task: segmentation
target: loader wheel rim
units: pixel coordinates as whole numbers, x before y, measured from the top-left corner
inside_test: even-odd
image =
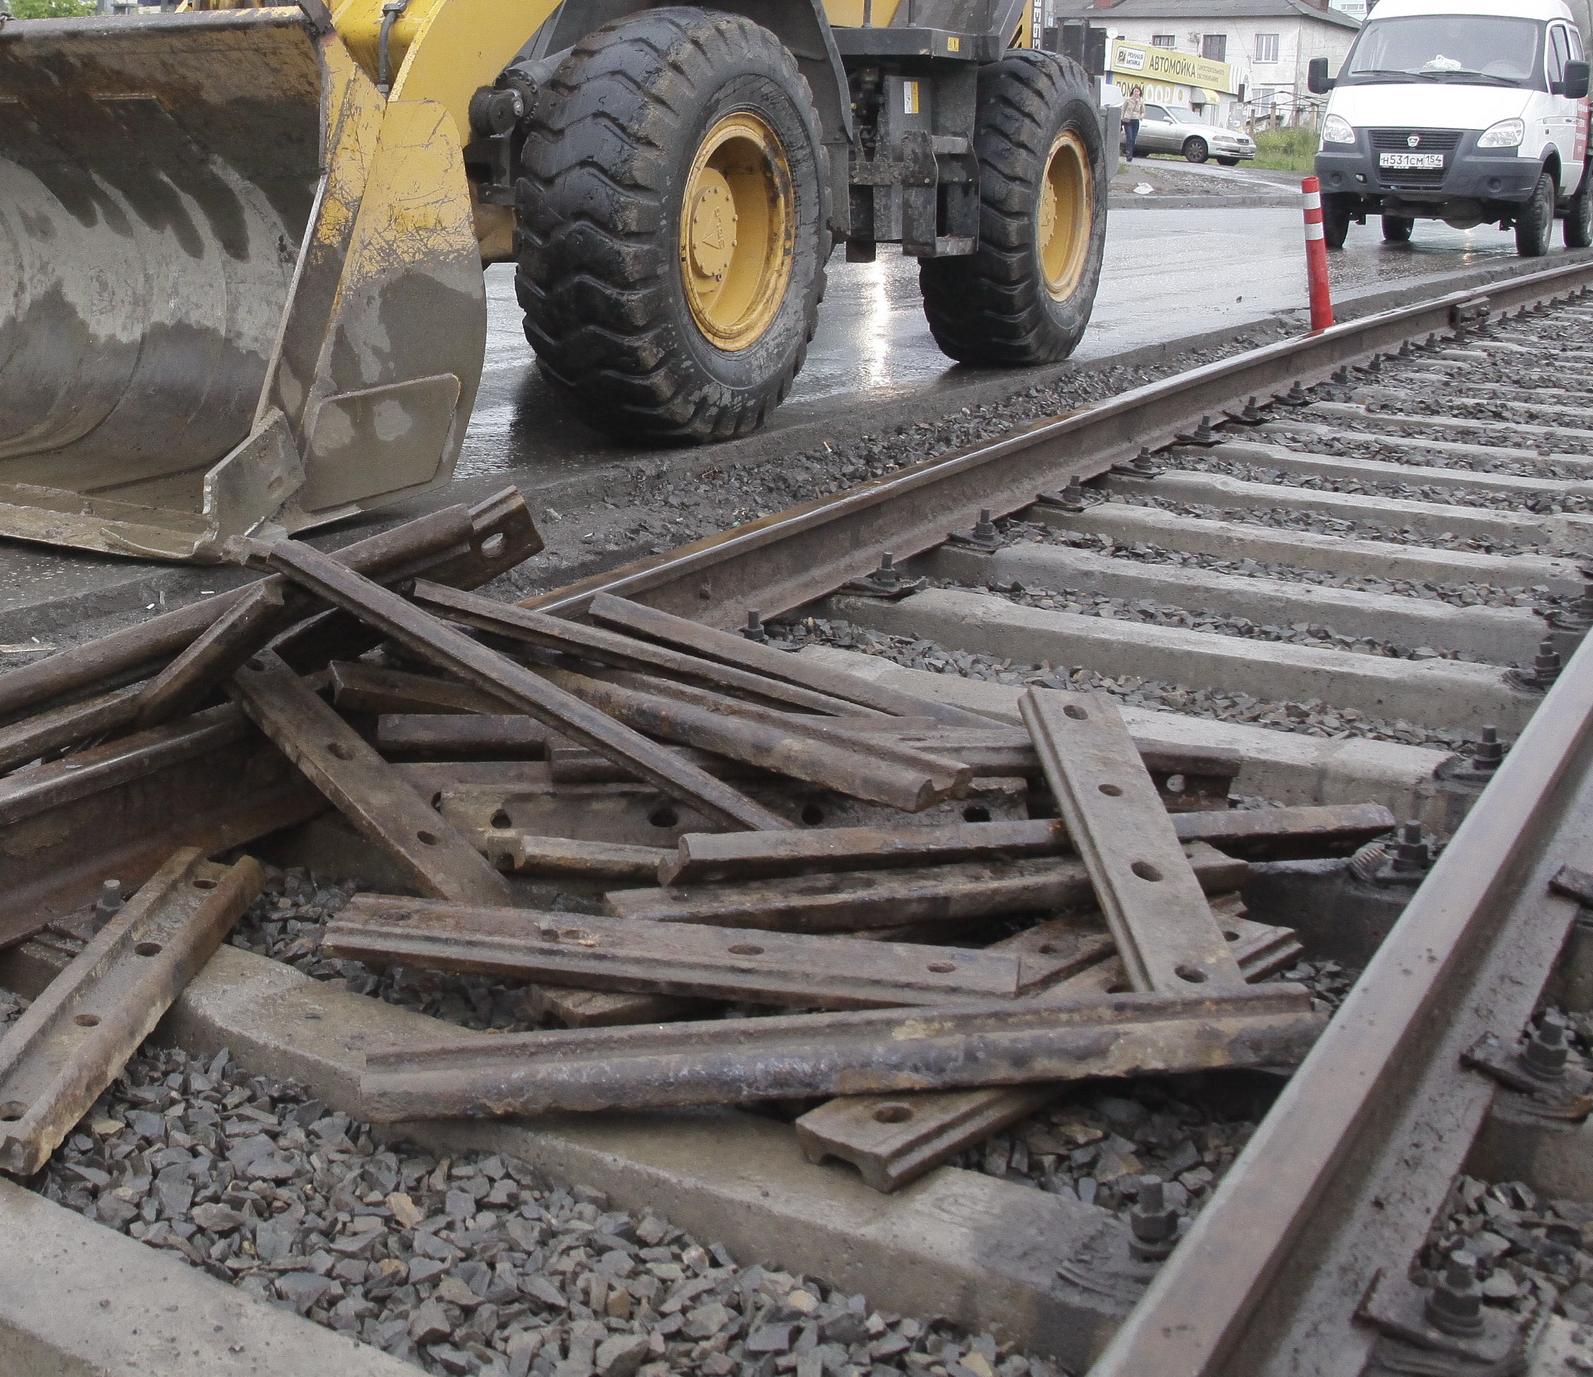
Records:
[[[1076,131],[1064,130],[1056,137],[1047,156],[1037,209],[1037,244],[1041,268],[1048,292],[1054,299],[1065,300],[1077,289],[1088,261],[1092,212],[1093,186],[1087,149]]]
[[[772,128],[754,113],[738,112],[720,118],[704,135],[687,176],[681,209],[679,237],[680,268],[687,301],[695,325],[712,344],[729,353],[755,345],[778,315],[792,278],[794,240],[793,181],[784,147]]]

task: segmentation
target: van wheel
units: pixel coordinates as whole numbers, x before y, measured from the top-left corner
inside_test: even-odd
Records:
[[[1593,244],[1593,196],[1590,192],[1590,184],[1593,180],[1593,166],[1585,166],[1578,188],[1568,204],[1563,223],[1563,238],[1566,249],[1587,248]]]
[[[1413,226],[1413,218],[1385,214],[1381,218],[1382,238],[1388,243],[1405,243],[1410,240]]]
[[[1350,221],[1350,211],[1343,196],[1324,193],[1321,198],[1322,202],[1324,241],[1327,248],[1337,250],[1342,248],[1346,238]]]
[[[1185,141],[1182,151],[1188,161],[1197,164],[1204,163],[1207,159],[1209,151],[1206,141],[1198,137],[1191,137]]]
[[[1524,257],[1540,257],[1547,253],[1550,246],[1554,215],[1555,186],[1551,176],[1546,171],[1540,175],[1531,199],[1517,213],[1515,224],[1517,255]]]

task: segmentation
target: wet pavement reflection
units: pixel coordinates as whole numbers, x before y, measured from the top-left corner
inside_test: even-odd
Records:
[[[1091,325],[1075,358],[1095,359],[1305,306],[1303,239],[1299,210],[1290,209],[1123,209],[1110,214],[1106,263]],[[884,248],[876,264],[846,264],[839,253],[832,257],[818,331],[791,398],[771,422],[771,430],[986,376],[951,367],[930,338],[920,307],[916,264]],[[633,449],[597,434],[574,417],[538,372],[521,330],[510,267],[500,265],[488,270],[489,321],[486,374],[458,468],[461,479],[506,475],[527,484],[610,462]],[[1337,292],[1373,291],[1514,257],[1514,235],[1489,228],[1458,232],[1436,222],[1418,222],[1409,245],[1384,245],[1376,221],[1352,228],[1344,252],[1331,256],[1332,284]]]

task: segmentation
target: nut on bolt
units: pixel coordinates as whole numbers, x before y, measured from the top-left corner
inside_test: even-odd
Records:
[[[1473,767],[1478,772],[1491,774],[1498,769],[1504,759],[1505,749],[1500,739],[1499,730],[1496,725],[1484,725],[1480,730],[1479,738],[1472,752]]]
[[[1436,1329],[1445,1334],[1459,1338],[1472,1337],[1481,1333],[1484,1327],[1482,1304],[1483,1299],[1478,1277],[1478,1257],[1469,1250],[1458,1248],[1451,1253],[1427,1298],[1424,1310],[1425,1318]]]
[[[102,881],[100,894],[95,904],[96,913],[108,918],[120,911],[124,904],[121,881],[113,878]]]
[[[745,625],[741,629],[741,635],[747,640],[758,643],[766,643],[769,639],[767,631],[761,619],[761,613],[759,609],[747,608]]]
[[[1549,1010],[1542,1015],[1535,1026],[1530,1029],[1520,1054],[1521,1065],[1535,1078],[1547,1081],[1559,1080],[1564,1076],[1569,1058],[1566,1022],[1558,1012]]]
[[[1168,1202],[1164,1182],[1153,1176],[1142,1176],[1138,1184],[1138,1194],[1129,1216],[1130,1230],[1129,1248],[1132,1256],[1139,1261],[1158,1261],[1170,1255],[1179,1239],[1180,1211]]]

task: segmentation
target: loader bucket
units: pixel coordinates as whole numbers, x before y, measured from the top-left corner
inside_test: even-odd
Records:
[[[0,26],[0,535],[166,559],[219,559],[226,537],[322,523],[424,489],[450,476],[479,382],[485,335],[484,285],[456,127],[439,105],[384,101],[335,33],[317,33],[301,10],[277,8],[103,19],[15,22]]]

